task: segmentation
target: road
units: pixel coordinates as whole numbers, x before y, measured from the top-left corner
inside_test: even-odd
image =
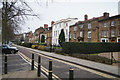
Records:
[[[92,72],[92,71],[93,70],[89,71],[85,68],[86,69],[79,67],[81,66],[75,66],[75,64],[69,63],[69,64],[63,61],[60,61],[56,59],[52,58],[42,55],[41,54],[37,52],[32,51],[21,47],[18,47],[19,51],[26,56],[31,59],[32,55],[32,53],[34,53],[35,61],[37,62],[39,54],[40,55],[41,55],[41,65],[48,70],[49,62],[50,59],[52,59],[53,63],[53,73],[61,79],[68,79],[69,77],[69,71],[70,67],[74,69],[74,78],[77,79],[88,80],[88,78],[92,80],[94,79],[95,80],[102,80],[100,79],[105,80],[111,80],[113,79],[108,79],[108,78],[104,76],[106,75],[101,75],[97,73]]]

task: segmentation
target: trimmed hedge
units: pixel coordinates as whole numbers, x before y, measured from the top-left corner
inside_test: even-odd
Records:
[[[68,54],[73,53],[90,54],[98,53],[107,52],[116,52],[120,51],[120,43],[86,43],[72,42],[65,42],[64,44],[63,42],[62,50],[63,48],[63,52]]]
[[[25,47],[31,48],[33,44],[34,43],[22,43],[21,45]]]

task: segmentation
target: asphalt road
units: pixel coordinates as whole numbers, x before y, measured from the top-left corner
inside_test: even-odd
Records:
[[[113,79],[108,79],[104,77],[93,73],[79,68],[74,66],[72,66],[71,65],[60,62],[53,59],[52,62],[53,60],[53,73],[59,77],[59,78],[64,79],[68,79],[69,77],[69,71],[70,67],[72,67],[74,70],[74,78],[79,80],[83,79],[81,80],[89,80],[87,79],[92,80],[111,80]],[[49,58],[47,57],[41,56],[41,65],[47,69],[48,69],[49,63]],[[34,53],[29,50],[24,48],[19,48],[21,47],[18,48],[20,52],[27,56],[27,57],[32,58],[32,53]],[[37,62],[39,54],[38,56],[38,54],[34,54],[35,60]]]

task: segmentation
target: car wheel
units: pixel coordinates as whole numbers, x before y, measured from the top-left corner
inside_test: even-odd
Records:
[[[11,54],[14,54],[16,52],[13,50],[12,49]]]

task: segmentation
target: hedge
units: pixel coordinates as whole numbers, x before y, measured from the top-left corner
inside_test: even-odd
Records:
[[[25,47],[31,48],[33,44],[34,43],[22,43],[21,45]]]
[[[90,54],[98,53],[107,52],[116,52],[120,51],[120,43],[86,43],[72,42],[65,42],[64,44],[63,42],[62,50],[63,48],[63,52],[68,54],[73,53]]]

